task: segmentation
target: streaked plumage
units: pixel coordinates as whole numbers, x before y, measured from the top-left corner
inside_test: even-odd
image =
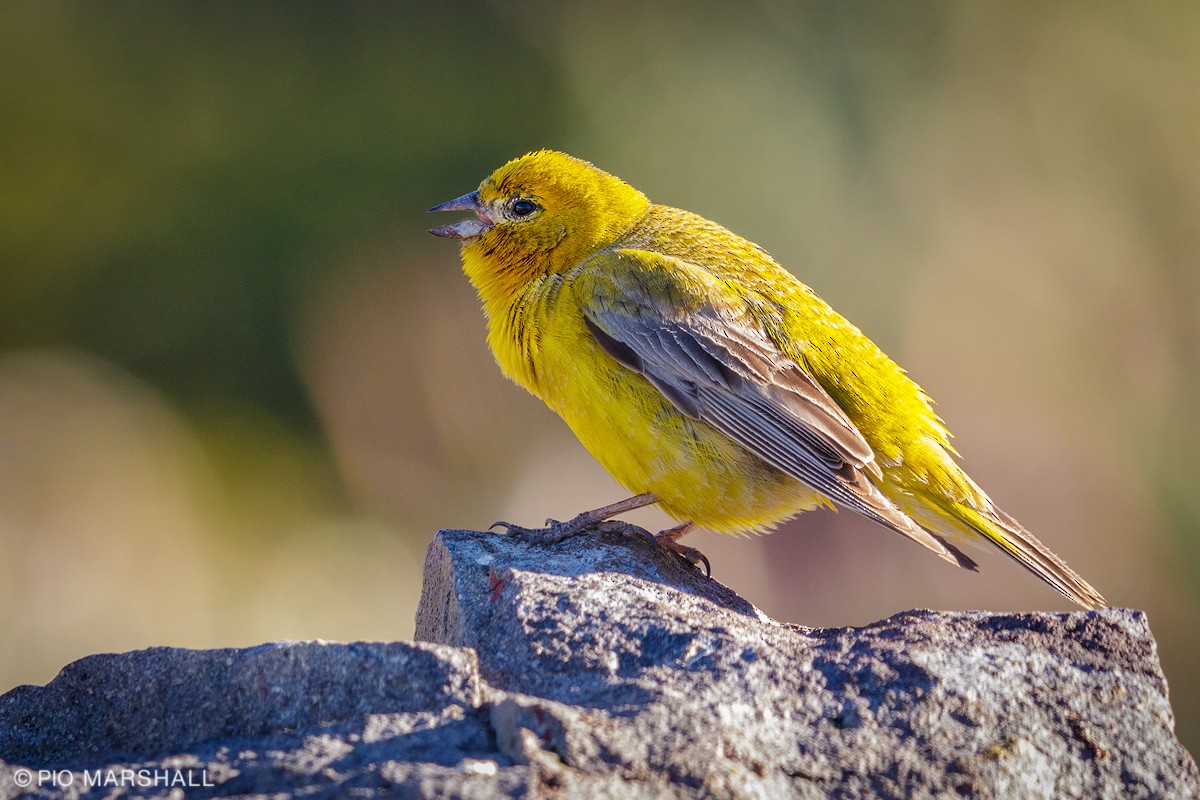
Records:
[[[481,296],[489,323],[489,342],[504,373],[547,403],[614,477],[635,493],[651,493],[670,516],[728,533],[762,531],[806,509],[830,504],[862,514],[923,545],[954,564],[975,568],[956,543],[988,540],[1072,600],[1090,608],[1104,605],[1100,595],[989,499],[955,462],[948,434],[922,390],[865,336],[756,245],[693,213],[651,203],[636,189],[587,163],[553,151],[538,151],[502,166],[474,192],[434,210],[471,210],[477,217],[432,230],[463,240],[463,268]]]

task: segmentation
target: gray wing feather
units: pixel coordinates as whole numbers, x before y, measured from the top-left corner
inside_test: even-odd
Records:
[[[617,358],[643,375],[685,414],[708,422],[771,464],[815,488],[835,502],[879,519],[880,513],[862,497],[867,482],[858,469],[873,461],[873,452],[837,406],[811,378],[801,383],[792,374],[790,392],[774,382],[771,356],[761,345],[756,353],[742,336],[736,354],[725,331],[688,329],[678,322],[637,318],[603,312],[587,316],[593,334],[603,346],[607,337],[626,347]],[[610,353],[618,348],[608,345]]]
[[[922,544],[953,563],[974,569],[974,562],[944,540],[919,527],[876,488],[865,472],[878,470],[871,447],[826,391],[800,366],[783,355],[764,333],[749,326],[697,312],[684,321],[667,319],[649,305],[640,305],[634,315],[628,305],[620,312],[595,308],[585,309],[585,321],[595,340],[616,360],[644,376],[683,413],[713,426],[765,461],[818,491],[836,504],[862,514]]]

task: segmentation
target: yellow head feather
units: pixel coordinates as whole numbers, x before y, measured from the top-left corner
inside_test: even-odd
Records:
[[[510,294],[540,275],[563,272],[578,263],[585,256],[613,242],[647,212],[651,203],[638,189],[582,160],[556,151],[539,150],[510,161],[487,178],[478,189],[480,204],[495,225],[464,248],[464,264],[468,275],[487,301],[493,293]],[[529,206],[516,205],[522,200],[533,204],[533,212],[522,214]]]

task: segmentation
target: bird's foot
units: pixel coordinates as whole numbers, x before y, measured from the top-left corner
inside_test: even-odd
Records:
[[[545,546],[556,544],[586,533],[612,530],[616,532],[619,528],[623,532],[624,527],[637,528],[628,523],[596,517],[595,512],[589,511],[580,514],[570,520],[563,522],[552,519],[546,519],[546,528],[527,528],[503,521],[491,524],[489,530],[502,528],[505,535],[512,536],[533,544]],[[639,528],[647,536],[653,537],[647,532]]]
[[[700,550],[679,544],[678,539],[692,529],[694,523],[688,522],[663,531],[656,535],[638,526],[620,520],[610,519],[613,515],[657,502],[657,498],[650,494],[642,494],[605,507],[584,512],[565,522],[547,519],[545,528],[527,528],[503,521],[491,524],[489,530],[501,528],[503,533],[533,544],[545,546],[557,544],[568,539],[588,533],[611,533],[641,538],[669,552],[697,569],[703,563],[706,576],[711,577],[711,564]]]
[[[697,549],[679,544],[678,539],[691,530],[695,523],[687,522],[661,532],[653,537],[656,544],[697,569],[703,564],[706,577],[711,577],[711,564],[705,555]]]
[[[699,569],[702,563],[706,577],[711,577],[711,564],[705,555],[697,549],[674,542],[665,542],[655,538],[660,547],[668,551],[692,567]]]
[[[583,512],[572,519],[565,522],[547,519],[545,528],[526,528],[505,522],[494,523],[488,529],[503,528],[505,534],[515,536],[536,544],[551,545],[588,532],[597,531],[628,532],[631,528],[636,535],[643,535],[651,539],[655,538],[645,530],[624,522],[609,519],[614,515],[649,505],[659,501],[653,494],[642,494],[599,508]]]

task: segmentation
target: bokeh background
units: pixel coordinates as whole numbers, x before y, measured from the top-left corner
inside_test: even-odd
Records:
[[[891,353],[936,398],[974,477],[1117,604],[1148,610],[1186,744],[1200,740],[1200,290],[1200,3],[984,2],[845,3],[560,3],[300,4],[9,3],[0,7],[0,686],[48,681],[64,663],[89,653],[157,645],[236,646],[283,638],[393,639],[411,636],[424,550],[435,529],[561,518],[623,496],[550,412],[501,378],[485,348],[483,320],[452,243],[427,237],[425,208],[469,190],[503,161],[539,146],[565,149],[624,177],[656,200],[701,212],[763,245]],[[962,574],[910,544],[848,514],[814,512],[768,537],[740,541],[697,532],[688,540],[712,557],[716,574],[776,618],[809,625],[860,625],[908,608],[1069,609],[1067,602],[1000,557],[984,558],[982,574]]]

